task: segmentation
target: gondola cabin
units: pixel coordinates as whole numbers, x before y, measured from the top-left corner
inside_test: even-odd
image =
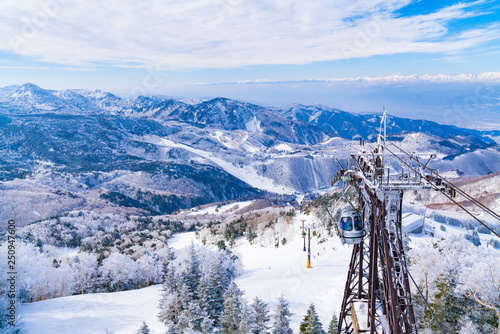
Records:
[[[365,234],[363,221],[359,212],[355,210],[349,208],[343,210],[341,214],[340,222],[338,226],[340,236],[344,243],[349,244],[358,244],[362,241]]]

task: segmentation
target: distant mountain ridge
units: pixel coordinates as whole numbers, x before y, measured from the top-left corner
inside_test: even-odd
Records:
[[[126,99],[98,90],[46,90],[32,84],[0,87],[0,219],[7,220],[14,216],[23,224],[74,210],[84,210],[144,215],[161,215],[203,204],[266,197],[272,201],[291,201],[294,197],[327,190],[339,168],[336,158],[342,159],[360,148],[353,138],[362,137],[368,141],[375,139],[380,129],[380,115],[357,115],[329,107],[294,105],[283,108],[271,108],[224,98],[189,103],[158,97],[143,97]],[[464,175],[484,175],[497,171],[500,164],[500,147],[480,132],[421,120],[411,120],[390,116],[388,123],[388,138],[409,150],[436,155],[431,167]]]
[[[333,108],[318,105],[310,106],[295,104],[282,108],[270,108],[220,97],[198,103],[190,104],[170,99],[140,96],[134,99],[124,99],[110,93],[97,90],[87,90],[81,89],[60,91],[46,90],[29,83],[19,86],[9,86],[0,88],[0,114],[37,114],[48,113],[93,115],[102,114],[119,115],[133,117],[144,117],[162,122],[169,121],[179,121],[202,127],[206,126],[227,130],[242,130],[265,133],[281,141],[300,144],[315,144],[337,136],[349,139],[360,137],[369,140],[374,138],[380,129],[380,114],[359,115]],[[485,137],[486,132],[439,124],[432,121],[408,119],[391,116],[387,130],[389,134],[420,132],[438,136],[442,138],[459,135],[475,136],[485,143],[491,144],[493,141]]]

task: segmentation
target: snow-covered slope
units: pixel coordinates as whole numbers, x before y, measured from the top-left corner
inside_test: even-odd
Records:
[[[233,252],[240,257],[244,267],[244,273],[236,279],[236,283],[245,291],[245,297],[251,302],[256,295],[269,304],[269,309],[272,313],[277,305],[276,298],[283,294],[290,304],[290,310],[294,314],[291,319],[292,328],[298,334],[298,327],[311,303],[315,304],[320,318],[325,327],[334,313],[339,312],[352,247],[342,246],[336,237],[318,245],[318,238],[312,239],[312,268],[306,269],[307,254],[303,250],[303,240],[300,235],[302,219],[306,220],[306,224],[316,222],[313,217],[298,215],[287,231],[287,244],[278,248],[272,246],[262,247],[258,245],[249,245],[247,239],[239,239]],[[23,317],[25,334],[74,333],[84,334],[104,333],[106,328],[116,334],[127,334],[134,333],[144,320],[154,333],[165,333],[165,328],[157,318],[161,287],[153,286],[144,289],[114,293],[81,295],[60,298],[23,305],[20,310]],[[168,244],[177,250],[196,240],[194,231],[177,235]]]
[[[341,305],[349,262],[352,250],[351,246],[341,246],[340,241],[335,237],[319,244],[320,238],[312,238],[312,268],[306,268],[307,255],[303,250],[304,245],[301,236],[301,221],[305,220],[306,226],[315,224],[319,234],[324,234],[314,217],[298,214],[282,233],[288,241],[285,245],[275,249],[273,242],[265,248],[258,244],[250,245],[245,238],[238,239],[233,251],[241,260],[245,271],[235,281],[245,293],[245,297],[250,301],[257,296],[269,304],[271,315],[277,305],[276,298],[283,294],[288,301],[292,313],[291,326],[296,334],[309,305],[314,302],[320,319],[325,329],[334,313],[338,314]],[[81,295],[59,298],[23,305],[20,309],[23,322],[22,327],[26,334],[71,333],[85,334],[102,333],[107,329],[117,334],[135,333],[144,320],[153,333],[165,333],[165,328],[157,318],[161,286],[152,286],[144,289],[114,293]],[[448,225],[444,228],[432,218],[425,221],[436,234],[432,238],[424,233],[411,235],[411,247],[418,247],[419,242],[427,240],[435,241],[469,233],[466,229]],[[176,235],[168,244],[175,249],[181,249],[193,242],[197,243],[195,231]],[[481,247],[485,248],[492,235],[480,234]],[[500,251],[489,247],[489,251],[497,255]],[[407,226],[412,221],[404,222]]]

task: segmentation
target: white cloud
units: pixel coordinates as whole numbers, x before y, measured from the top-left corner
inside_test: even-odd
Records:
[[[463,50],[497,38],[500,34],[500,27],[496,25],[449,35],[447,25],[450,21],[480,14],[476,7],[481,1],[452,5],[430,14],[407,17],[396,17],[393,12],[408,4],[411,0],[318,0],[314,1],[292,0],[146,0],[142,1],[122,0],[97,1],[93,0],[3,0],[0,8],[0,50],[11,52],[53,63],[79,66],[104,63],[116,66],[147,66],[153,64],[168,69],[227,68],[266,64],[297,64],[407,52],[426,52],[445,53]]]

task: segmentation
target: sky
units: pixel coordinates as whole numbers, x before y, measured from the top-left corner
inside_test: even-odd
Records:
[[[0,8],[0,86],[30,82],[47,89],[97,88],[123,96],[160,95],[182,98],[200,98],[224,96],[266,105],[281,106],[292,103],[325,104],[358,112],[382,109],[377,99],[372,99],[377,87],[385,87],[384,94],[389,89],[404,86],[409,93],[403,97],[408,100],[414,90],[421,90],[422,85],[449,85],[463,92],[460,98],[474,97],[485,85],[490,87],[487,95],[500,97],[500,7],[500,1],[380,0],[149,0],[140,1],[124,0],[2,0]],[[442,95],[439,103],[445,103]]]

